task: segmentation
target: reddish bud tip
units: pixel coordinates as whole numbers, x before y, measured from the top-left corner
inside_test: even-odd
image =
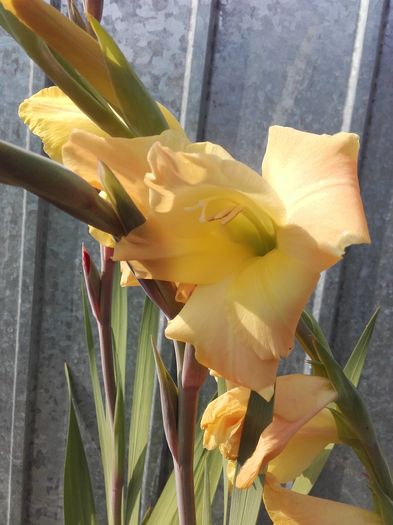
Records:
[[[91,259],[89,254],[84,245],[82,245],[82,262],[85,273],[88,275],[90,274],[91,263]]]

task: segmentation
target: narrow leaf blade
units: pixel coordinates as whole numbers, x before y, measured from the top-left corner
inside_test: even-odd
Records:
[[[141,323],[137,352],[129,432],[128,483],[128,492],[126,516],[126,524],[138,524],[139,498],[141,485],[139,485],[138,494],[134,497],[135,486],[138,475],[139,463],[147,447],[151,413],[155,368],[153,353],[151,347],[151,342],[156,340],[158,331],[159,315],[159,309],[146,297]]]
[[[365,362],[369,345],[381,307],[378,307],[373,314],[368,322],[344,368],[344,373],[352,383],[356,386],[358,385]]]
[[[121,273],[120,270],[120,265],[118,262],[115,267],[113,282],[112,303],[112,313],[111,317],[112,321],[112,330],[115,343],[114,348],[116,349],[118,366],[120,375],[120,383],[124,396],[125,390],[126,362],[127,344],[128,306],[127,288],[120,286]]]
[[[115,92],[119,101],[122,114],[130,129],[134,131],[136,135],[146,136],[158,134],[168,128],[167,123],[155,101],[154,101],[133,69],[130,65],[117,45],[110,36],[94,18],[90,17],[90,22],[96,34],[101,47]]]
[[[64,471],[64,521],[65,525],[97,525],[93,493],[91,483],[89,470],[82,440],[76,415],[71,382],[67,365],[65,365],[65,372],[68,386],[69,404],[69,417],[65,464]]]

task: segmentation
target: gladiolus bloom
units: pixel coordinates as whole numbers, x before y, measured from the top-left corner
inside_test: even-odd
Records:
[[[373,512],[350,505],[311,496],[302,495],[290,490],[282,488],[275,478],[272,474],[267,474],[265,479],[264,490],[264,502],[270,517],[275,525],[382,525],[382,521],[379,515]]]
[[[134,230],[115,247],[115,258],[130,260],[139,274],[145,277],[194,284],[195,290],[178,316],[170,322],[165,334],[169,337],[194,344],[198,361],[229,380],[257,391],[267,399],[271,397],[279,359],[287,356],[293,346],[294,334],[301,312],[319,277],[319,272],[338,261],[349,244],[370,242],[360,195],[356,171],[359,138],[352,134],[342,133],[333,136],[308,134],[288,128],[272,127],[269,133],[269,139],[261,176],[233,158],[221,148],[208,143],[184,147],[184,151],[177,151],[158,142],[149,150],[148,159],[150,169],[145,178],[145,184],[149,189],[150,212],[145,224]],[[96,145],[93,154],[103,156]],[[93,152],[85,140],[85,150]]]
[[[254,390],[267,399],[271,397],[279,360],[289,354],[300,315],[322,271],[338,261],[349,244],[370,242],[361,200],[357,176],[358,137],[352,134],[316,135],[276,126],[271,128],[261,175],[234,159],[222,147],[209,143],[191,144],[179,128],[166,131],[157,136],[132,139],[105,137],[83,131],[75,131],[61,151],[65,165],[96,187],[102,189],[97,174],[97,162],[102,161],[110,168],[146,218],[146,222],[121,240],[115,247],[115,259],[130,262],[138,278],[149,278],[185,284],[193,291],[179,315],[169,322],[166,332],[167,337],[194,344],[199,362],[235,383]]]

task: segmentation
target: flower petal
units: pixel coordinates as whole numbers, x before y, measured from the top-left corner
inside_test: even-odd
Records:
[[[320,270],[336,262],[343,254],[345,248],[350,244],[370,242],[366,220],[360,195],[357,171],[358,137],[354,134],[340,133],[333,135],[316,135],[274,125],[270,130],[267,148],[262,167],[263,176],[279,195],[287,211],[286,226],[290,228],[284,232],[279,247],[294,255],[315,263],[315,269]],[[304,238],[300,250],[298,242],[304,232],[311,242],[309,246]],[[291,241],[291,234],[295,235],[295,240]]]
[[[182,148],[189,143],[183,132],[177,132],[170,130],[165,131],[160,135],[130,139],[106,137],[99,137],[93,134],[78,130],[73,132],[62,150],[64,164],[93,186],[98,188],[102,187],[97,174],[97,161],[103,161],[115,174],[138,208],[145,214],[149,211],[148,190],[144,183],[144,177],[149,168],[147,157],[148,152],[153,144],[159,140],[176,148]]]
[[[314,497],[302,495],[290,490],[282,488],[271,474],[267,474],[264,487],[264,501],[270,517],[275,525],[382,525],[382,520],[376,513],[350,505]]]
[[[250,486],[263,468],[286,447],[289,441],[299,430],[304,425],[328,404],[336,399],[337,393],[333,390],[329,381],[321,377],[296,374],[278,377],[276,387],[276,395],[273,419],[261,435],[254,453],[245,463],[239,473],[236,482],[237,488],[246,488]]]
[[[61,162],[62,158],[61,150],[63,146],[67,141],[73,129],[78,128],[102,137],[108,135],[79,110],[79,109],[58,87],[53,86],[41,90],[29,98],[22,102],[19,108],[19,115],[32,132],[40,137],[43,143],[44,149],[48,156],[54,160]]]
[[[200,223],[196,215],[200,213],[196,210],[183,215],[169,214],[153,215],[141,226],[133,230],[119,241],[115,248],[114,260],[130,260],[138,278],[151,278],[175,282],[194,283],[213,283],[237,269],[242,262],[251,256],[247,247],[230,239],[220,227],[220,223]]]
[[[138,281],[135,277],[129,265],[125,261],[121,261],[120,263],[121,277],[120,285],[123,287],[134,286],[139,286],[139,282]]]
[[[268,471],[272,473],[280,483],[286,483],[293,480],[312,464],[314,460],[323,449],[330,443],[338,443],[338,436],[334,418],[328,409],[323,409],[302,427],[297,432],[289,441],[282,452],[278,454],[275,458],[271,459],[268,465]]]
[[[226,459],[235,459],[237,458],[243,424],[250,393],[249,389],[240,387],[229,390],[208,404],[201,419],[201,427],[204,431],[203,444],[210,451],[218,446],[222,454]]]
[[[278,361],[281,356],[286,356],[292,347],[296,326],[302,310],[318,278],[317,274],[310,273],[300,262],[285,255],[277,250],[273,250],[262,257],[256,257],[244,264],[238,272],[215,284],[204,286],[197,286],[192,295],[177,317],[169,322],[166,332],[167,337],[191,343],[196,347],[196,356],[199,362],[215,370],[226,379],[254,390],[267,397],[272,394]]]

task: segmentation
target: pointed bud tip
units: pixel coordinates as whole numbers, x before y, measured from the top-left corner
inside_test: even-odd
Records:
[[[89,254],[83,243],[82,246],[82,260],[83,268],[87,276],[88,275],[90,274],[91,263],[91,259]]]

